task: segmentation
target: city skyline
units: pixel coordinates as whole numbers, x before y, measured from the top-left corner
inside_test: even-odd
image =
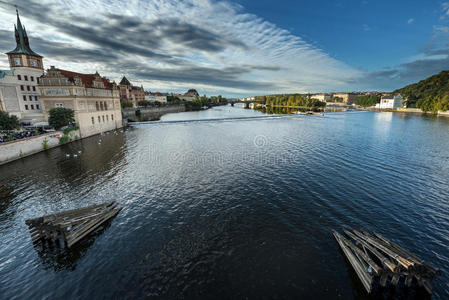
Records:
[[[34,49],[45,57],[45,69],[51,66],[83,72],[100,72],[116,82],[124,75],[138,85],[143,84],[147,90],[182,92],[192,87],[205,94],[219,94],[232,97],[259,94],[369,90],[393,90],[441,71],[448,65],[449,2],[436,1],[428,3],[402,3],[389,4],[384,1],[327,1],[312,5],[308,4],[275,5],[266,1],[239,1],[189,1],[137,2],[133,5],[126,5],[119,2],[93,0],[69,4],[63,1],[16,1],[12,3],[0,1],[0,15],[4,21],[0,28],[0,36],[4,42],[0,47],[2,53],[10,51],[14,46],[13,29],[16,17],[13,3],[17,5]],[[8,69],[6,56],[0,58],[0,69]]]

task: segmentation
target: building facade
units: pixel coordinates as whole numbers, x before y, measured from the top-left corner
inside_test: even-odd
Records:
[[[151,102],[157,102],[166,103],[167,101],[167,94],[156,92],[145,92],[145,100]]]
[[[176,94],[172,95],[182,100],[187,101],[192,101],[199,97],[199,93],[194,89],[190,89],[184,94]]]
[[[120,82],[118,86],[120,93],[120,100],[122,101],[131,102],[135,108],[136,107],[138,106],[138,102],[146,100],[145,99],[145,92],[143,86],[139,87],[137,86],[133,86],[128,79],[124,76]]]
[[[376,108],[383,109],[395,109],[399,108],[404,107],[404,103],[403,98],[400,94],[396,95],[385,95],[381,97],[380,103],[376,104]]]
[[[331,102],[333,97],[332,98],[332,94],[316,94],[311,96],[313,97],[311,98],[316,99],[323,102]]]
[[[338,103],[342,103],[350,105],[353,104],[358,95],[353,93],[335,93],[337,94],[333,94],[333,100],[331,101]]]
[[[99,76],[98,72],[94,74],[84,74],[58,69],[53,66],[40,79],[39,90],[45,120],[48,120],[49,112],[52,108],[61,107],[68,108],[74,110],[75,121],[80,131],[81,137],[86,137],[107,131],[113,130],[122,127],[122,119],[119,90],[115,83],[111,83],[107,78]]]
[[[38,85],[40,76],[43,74],[43,57],[31,50],[27,33],[21,21],[17,10],[17,26],[15,26],[15,32],[16,48],[7,53],[10,70],[6,70],[0,71],[0,109],[8,112],[9,114],[17,116],[23,124],[31,124],[43,120],[42,106],[39,97]]]

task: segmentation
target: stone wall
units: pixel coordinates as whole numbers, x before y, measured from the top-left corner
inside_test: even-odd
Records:
[[[186,111],[185,105],[181,104],[182,105],[170,105],[159,107],[133,108],[123,109],[122,116],[123,114],[123,119],[126,119],[132,122],[152,121],[159,120],[161,116],[165,114],[172,113],[182,112]]]
[[[49,133],[10,142],[0,144],[0,165],[43,151],[47,149],[53,148],[59,146],[59,139],[63,136],[63,132],[59,131]],[[80,135],[79,130],[70,131],[69,135],[73,141],[74,140],[79,139]],[[43,146],[46,144],[48,146]]]

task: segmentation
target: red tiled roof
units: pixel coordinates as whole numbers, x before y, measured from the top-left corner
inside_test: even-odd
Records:
[[[83,84],[87,87],[93,87],[92,83],[95,78],[96,74],[84,74],[65,70],[59,69],[57,69],[61,74],[67,77],[69,81],[74,82],[74,77],[76,76],[80,77],[81,80]],[[104,84],[105,88],[110,89],[112,89],[113,86],[111,82],[107,79],[103,77],[101,78]]]

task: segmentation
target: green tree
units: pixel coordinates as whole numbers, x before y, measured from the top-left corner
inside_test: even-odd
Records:
[[[71,109],[59,107],[55,108],[52,108],[49,113],[49,125],[53,127],[58,130],[65,126],[66,126],[70,125],[74,123],[74,111]]]
[[[138,105],[141,106],[146,107],[151,105],[152,104],[148,101],[144,100],[140,101],[139,100]]]
[[[19,121],[16,116],[11,116],[6,112],[1,111],[0,114],[0,130],[11,130],[15,129],[19,127]]]

